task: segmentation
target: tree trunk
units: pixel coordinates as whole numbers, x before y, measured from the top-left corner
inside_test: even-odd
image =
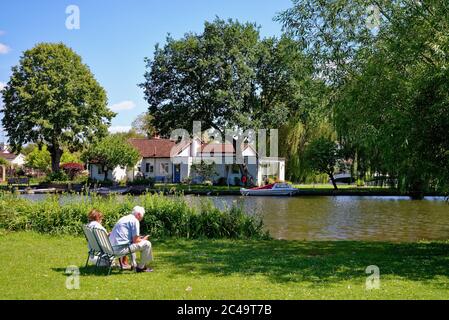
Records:
[[[64,151],[57,146],[52,146],[48,148],[48,149],[51,155],[51,160],[52,172],[55,173],[59,172],[60,170],[60,162],[63,152]]]
[[[338,190],[337,183],[336,185],[335,179],[333,173],[330,173],[328,174],[331,180],[335,190]]]
[[[421,179],[415,179],[410,183],[409,190],[409,196],[414,200],[421,200],[424,198],[425,190],[425,185],[428,185]]]
[[[246,174],[245,169],[243,164],[239,164],[240,173],[241,177],[241,180]],[[247,183],[243,183],[243,181],[241,181],[243,184],[244,188],[246,186],[245,184]]]

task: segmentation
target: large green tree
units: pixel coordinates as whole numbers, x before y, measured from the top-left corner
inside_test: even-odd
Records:
[[[311,62],[301,54],[301,49],[296,42],[287,37],[261,39],[258,28],[255,24],[226,21],[217,18],[214,22],[205,22],[204,31],[200,34],[189,33],[179,40],[169,37],[164,47],[156,47],[153,59],[147,59],[147,70],[142,87],[149,105],[149,114],[153,117],[152,122],[161,135],[169,135],[172,130],[177,128],[192,129],[193,121],[201,121],[204,129],[213,128],[224,134],[226,128],[254,129],[263,128],[277,128],[288,120],[290,114],[300,105],[307,81],[312,81]]]
[[[154,118],[155,125],[161,135],[169,135],[172,130],[177,128],[192,129],[193,121],[202,121],[204,128],[215,128],[223,133],[225,127],[236,125],[245,126],[248,118],[244,116],[250,112],[247,107],[251,94],[251,86],[254,75],[254,69],[256,46],[259,39],[258,29],[252,24],[245,24],[217,19],[213,23],[205,22],[204,33],[200,34],[189,33],[179,40],[168,37],[164,47],[156,46],[153,59],[147,59],[147,71],[145,75],[146,80],[142,85],[145,93],[145,97],[149,104],[149,112]]]
[[[2,110],[3,114],[2,124],[8,135],[8,141],[14,151],[19,151],[26,143],[35,143],[41,146],[46,145],[51,155],[51,168],[54,173],[60,170],[60,161],[64,148],[74,151],[82,149],[85,144],[107,134],[107,128],[115,114],[107,108],[107,99],[105,90],[100,86],[89,69],[82,61],[80,56],[62,43],[42,43],[24,52],[18,65],[12,68],[12,76],[2,92],[4,105]]]
[[[124,167],[130,166],[134,167],[139,159],[140,156],[138,152],[131,144],[126,141],[122,135],[113,134],[108,136],[101,140],[93,144],[83,153],[82,158],[83,161],[93,163],[99,166],[103,169],[105,182],[108,178],[108,172],[114,170],[117,166]]]

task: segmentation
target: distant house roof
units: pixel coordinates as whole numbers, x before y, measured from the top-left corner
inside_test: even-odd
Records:
[[[152,139],[130,139],[128,140],[138,151],[142,158],[169,158],[178,154],[188,146],[191,144],[189,142],[181,143],[177,143],[175,140],[154,138]],[[212,143],[207,144],[201,144],[200,154],[207,154],[214,153],[223,154],[235,154],[234,146],[232,144]],[[242,152],[251,146],[249,145],[242,145]]]
[[[129,139],[129,141],[138,151],[143,158],[170,158],[172,148],[176,146],[176,142],[172,140],[166,139]]]
[[[17,155],[13,153],[3,151],[1,152],[0,153],[0,157],[8,161],[11,161],[17,158],[18,155]]]

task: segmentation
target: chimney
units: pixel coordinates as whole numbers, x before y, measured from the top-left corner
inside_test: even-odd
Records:
[[[196,157],[198,152],[200,151],[199,149],[201,148],[201,144],[197,138],[193,138],[191,142],[190,149],[190,153],[191,157]]]

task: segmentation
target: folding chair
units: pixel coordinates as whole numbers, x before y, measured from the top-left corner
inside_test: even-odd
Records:
[[[101,255],[103,255],[103,251],[102,251],[98,242],[93,232],[93,229],[84,225],[82,227],[85,236],[88,243],[89,248],[88,255],[85,266],[86,268],[88,265],[90,256],[91,257],[97,257],[97,260],[96,267],[98,266]]]
[[[109,239],[108,234],[103,230],[94,228],[92,230],[99,245],[102,253],[99,257],[99,261],[104,260],[108,263],[109,267],[108,275],[111,273],[113,262],[116,258],[119,258],[130,255],[131,262],[135,260],[132,255],[131,249],[129,245],[127,245],[127,249],[126,253],[122,254],[118,254],[114,251]],[[120,268],[123,272],[123,267],[122,263],[119,259]]]

